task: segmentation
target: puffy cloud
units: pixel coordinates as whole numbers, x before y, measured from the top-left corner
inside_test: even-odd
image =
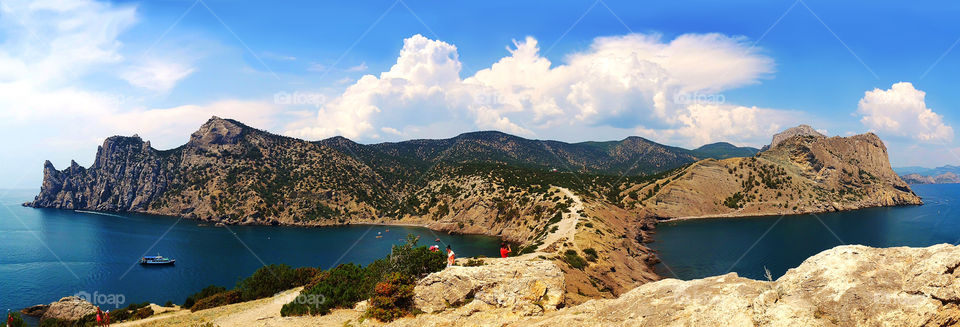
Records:
[[[658,131],[641,128],[637,130],[639,135],[649,137],[656,137],[661,140],[696,145],[700,145],[720,141],[739,143],[753,143],[757,140],[768,140],[770,136],[778,132],[784,127],[790,127],[802,113],[768,109],[755,107],[750,107],[722,104],[707,104],[698,103],[687,106],[686,113],[682,113],[676,118],[680,125],[676,128]]]
[[[119,7],[92,1],[12,1],[0,2],[0,30],[3,34],[0,46],[0,109],[0,116],[5,122],[17,124],[28,120],[67,119],[87,115],[101,115],[117,109],[119,96],[86,90],[78,85],[77,81],[91,71],[121,62],[123,58],[119,51],[120,45],[117,36],[135,22],[135,10],[131,7]]]
[[[156,60],[151,60],[133,68],[122,75],[122,78],[127,81],[132,85],[160,92],[166,92],[173,88],[177,82],[191,74],[195,69],[184,64],[173,62],[167,62]]]
[[[631,131],[643,131],[687,144],[714,141],[719,137],[745,137],[776,130],[787,112],[729,105],[717,100],[716,93],[754,83],[772,73],[773,61],[745,43],[745,39],[715,34],[687,34],[666,43],[659,35],[632,34],[623,36],[596,38],[588,49],[568,55],[563,64],[556,65],[541,55],[537,40],[531,37],[516,42],[508,49],[509,55],[465,78],[460,77],[461,65],[455,45],[415,35],[405,40],[395,65],[378,76],[365,75],[332,101],[321,108],[313,119],[292,124],[286,129],[288,135],[313,139],[339,135],[361,137],[385,125],[404,130],[411,126],[427,126],[439,121],[464,120],[481,129],[495,129],[522,135],[534,135],[559,127],[611,127]]]
[[[857,113],[863,116],[860,121],[866,126],[875,132],[913,139],[917,141],[935,143],[949,142],[953,140],[954,132],[952,127],[944,123],[942,117],[926,106],[925,101],[925,92],[918,90],[909,82],[900,82],[892,85],[890,89],[884,90],[876,89],[866,92],[863,98],[859,101]]]
[[[130,84],[158,91],[167,91],[194,70],[187,65],[178,63],[188,56],[182,51],[172,56],[157,56],[132,63],[124,55],[119,36],[136,22],[136,8],[89,0],[57,0],[25,1],[12,0],[0,2],[0,90],[0,134],[8,139],[41,139],[44,146],[60,146],[59,151],[72,153],[83,146],[99,143],[104,137],[116,134],[154,136],[157,144],[175,146],[212,115],[237,118],[257,126],[270,127],[277,111],[273,104],[242,101],[223,101],[200,105],[189,105],[149,110],[142,98],[94,89],[105,78],[110,79],[125,68],[133,68],[121,74]]]

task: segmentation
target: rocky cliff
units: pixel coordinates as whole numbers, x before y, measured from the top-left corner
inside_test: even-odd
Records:
[[[752,157],[701,161],[658,181],[629,188],[620,194],[626,194],[622,201],[635,210],[660,218],[685,218],[792,214],[850,210],[869,207],[922,204],[921,200],[890,167],[886,147],[878,137],[871,133],[847,137],[826,137],[818,134],[797,134],[787,138],[775,137],[772,147]]]

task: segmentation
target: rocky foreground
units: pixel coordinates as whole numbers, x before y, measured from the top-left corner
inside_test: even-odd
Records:
[[[690,281],[667,279],[642,285],[614,299],[600,299],[565,308],[561,288],[563,276],[554,264],[531,256],[503,259],[489,259],[486,265],[478,267],[454,267],[435,273],[420,281],[416,289],[416,304],[427,313],[394,321],[390,326],[761,326],[948,326],[960,324],[960,254],[960,247],[943,244],[924,248],[873,248],[862,246],[840,246],[813,256],[778,279],[771,281],[752,280],[731,274]],[[297,293],[288,291],[277,297],[192,313],[180,312],[167,313],[124,325],[161,326],[191,326],[205,321],[221,326],[306,326],[329,325],[379,326],[384,324],[362,317],[362,310],[336,310],[331,315],[316,317],[279,317],[279,312],[264,310]]]

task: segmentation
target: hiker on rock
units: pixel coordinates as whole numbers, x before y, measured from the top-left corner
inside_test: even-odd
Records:
[[[447,245],[446,249],[448,257],[447,258],[447,267],[453,266],[455,262],[455,254],[453,250],[451,249],[450,245]]]
[[[507,258],[508,256],[512,251],[508,243],[504,242],[502,242],[500,248],[500,254],[502,258]]]

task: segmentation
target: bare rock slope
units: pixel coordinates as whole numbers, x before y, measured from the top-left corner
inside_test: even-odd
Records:
[[[672,175],[653,183],[626,190],[644,197],[631,203],[634,208],[660,218],[687,218],[790,214],[850,210],[871,207],[922,204],[921,200],[891,168],[886,148],[880,138],[871,133],[847,137],[826,137],[819,134],[805,134],[801,133],[785,138],[775,137],[771,148],[753,157],[700,161]]]

